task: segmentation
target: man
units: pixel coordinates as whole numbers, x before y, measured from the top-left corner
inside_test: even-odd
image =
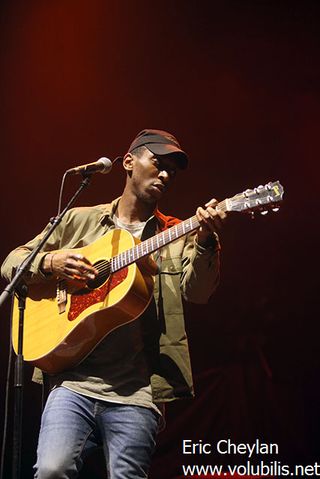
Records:
[[[164,403],[175,399],[194,396],[187,341],[184,325],[182,299],[205,304],[217,286],[219,275],[219,245],[216,232],[226,214],[215,209],[216,200],[212,200],[203,208],[199,206],[195,212],[200,225],[197,231],[183,236],[157,251],[153,256],[157,266],[153,299],[139,318],[114,330],[77,366],[49,377],[51,390],[42,416],[34,478],[40,479],[77,477],[86,452],[102,443],[109,479],[138,479],[147,477]],[[139,133],[122,159],[126,175],[126,184],[121,197],[108,204],[85,208],[75,208],[69,211],[31,267],[25,282],[33,283],[62,278],[79,282],[79,288],[97,276],[98,270],[87,258],[71,249],[89,244],[113,228],[127,229],[134,236],[145,239],[180,222],[176,218],[165,216],[157,208],[158,202],[174,181],[177,171],[186,168],[188,159],[175,137],[165,131],[148,129]],[[11,252],[3,264],[2,274],[9,280],[26,255],[39,242],[39,236],[27,244]],[[153,259],[139,264],[141,271],[148,269],[155,271]]]

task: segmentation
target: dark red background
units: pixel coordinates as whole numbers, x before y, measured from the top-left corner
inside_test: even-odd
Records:
[[[208,306],[186,305],[187,321],[196,387],[197,400],[168,406],[168,427],[160,436],[151,479],[171,479],[181,474],[181,464],[188,462],[208,463],[208,458],[199,457],[187,460],[181,454],[181,440],[185,438],[201,439],[213,442],[223,438],[247,442],[261,441],[279,443],[281,463],[313,463],[319,456],[319,359],[318,270],[316,262],[318,256],[319,90],[319,2],[271,1],[145,1],[62,0],[53,2],[41,0],[2,1],[0,13],[1,74],[0,78],[1,152],[1,261],[12,248],[34,236],[56,212],[61,178],[65,169],[106,156],[112,158],[124,152],[136,133],[146,127],[167,129],[176,135],[191,158],[190,170],[178,175],[175,186],[161,205],[163,211],[184,218],[193,215],[196,206],[214,197],[221,199],[270,180],[280,180],[285,188],[285,199],[280,212],[251,220],[246,216],[231,217],[221,235],[223,245],[221,286]],[[38,428],[41,394],[39,387],[30,383],[31,368],[26,366],[26,377],[23,458],[23,478],[30,479]],[[90,188],[78,202],[85,205],[106,202],[121,193],[125,176],[118,165],[109,176],[96,175]],[[9,337],[8,305],[1,313],[1,416],[3,420],[4,389]],[[100,478],[101,459],[97,456],[86,467],[81,477]],[[240,463],[245,457],[209,457],[210,462]],[[69,197],[79,182],[73,177],[66,185],[65,198]],[[7,456],[8,471],[10,467],[11,438]]]

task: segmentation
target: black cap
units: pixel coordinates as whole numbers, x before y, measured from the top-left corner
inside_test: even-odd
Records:
[[[129,148],[128,152],[131,152],[135,149],[141,146],[147,147],[153,154],[157,156],[166,155],[172,155],[173,158],[176,159],[179,169],[186,169],[188,162],[188,157],[186,153],[181,149],[180,145],[175,137],[171,134],[167,132],[162,130],[150,129],[145,129],[140,132],[135,138],[131,144]]]

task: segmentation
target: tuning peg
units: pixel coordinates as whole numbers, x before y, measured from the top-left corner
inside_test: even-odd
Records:
[[[268,214],[268,210],[264,210],[260,212],[261,215],[265,215]]]
[[[278,212],[280,208],[279,207],[275,207],[271,209],[273,210],[271,211],[275,212]]]
[[[258,195],[260,194],[263,189],[264,191],[264,186],[262,185],[257,186],[259,187],[254,188],[254,192]]]

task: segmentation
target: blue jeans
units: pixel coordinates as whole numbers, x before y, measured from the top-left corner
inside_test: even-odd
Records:
[[[159,416],[152,410],[144,407],[117,404],[94,399],[78,394],[63,387],[59,387],[50,392],[42,417],[37,453],[37,462],[34,467],[36,479],[69,479],[78,477],[85,456],[89,450],[102,444],[106,462],[107,471],[109,479],[138,479],[147,478],[152,456],[155,446],[155,440],[158,429]]]

